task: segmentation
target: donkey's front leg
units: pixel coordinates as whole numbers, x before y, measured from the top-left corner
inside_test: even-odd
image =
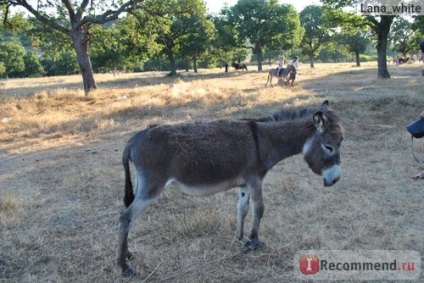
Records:
[[[250,233],[249,235],[250,241],[245,244],[246,251],[259,249],[261,246],[258,235],[261,218],[263,217],[264,211],[264,207],[262,193],[262,180],[259,178],[257,178],[251,183],[250,188],[252,203],[253,217],[253,221]]]
[[[237,219],[236,236],[243,244],[244,246],[247,242],[251,241],[244,235],[244,224],[245,218],[248,212],[250,193],[249,189],[245,186],[241,187],[240,186],[239,199],[237,207]]]

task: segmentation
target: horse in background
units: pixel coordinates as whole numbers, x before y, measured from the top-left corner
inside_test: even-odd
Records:
[[[247,71],[248,70],[246,65],[243,63],[237,63],[233,62],[232,65],[233,68],[234,66],[235,70],[243,69]]]
[[[281,73],[282,74],[277,74],[277,69],[279,68],[271,68],[268,72],[268,74],[267,81],[265,86],[266,88],[269,82],[272,88],[273,87],[272,82],[273,77],[278,77],[279,81],[278,84],[282,86],[283,86],[283,79],[286,86],[288,81],[287,77],[289,74],[289,73],[293,71],[294,73],[296,70],[296,68],[292,65],[288,65],[286,68],[285,67]]]
[[[403,64],[408,62],[410,58],[411,57],[399,57],[398,60],[399,64]]]

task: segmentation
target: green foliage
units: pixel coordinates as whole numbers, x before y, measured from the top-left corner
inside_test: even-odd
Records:
[[[417,31],[422,35],[424,35],[424,16],[420,15],[422,16],[416,16],[414,20],[414,22],[412,28]],[[424,39],[424,36],[423,37]]]
[[[284,50],[293,48],[299,44],[303,34],[303,29],[301,28],[299,15],[292,5],[279,4],[277,0],[239,0],[236,5],[225,11],[230,25],[234,26],[238,36],[237,41],[240,46],[249,42],[252,49],[258,58],[258,70],[261,70],[261,66],[263,55],[263,49],[269,49]]]
[[[71,46],[77,55],[74,59],[78,60],[78,65],[82,74],[84,90],[86,95],[93,89],[97,88],[94,78],[89,52],[88,44],[91,39],[91,28],[97,25],[101,25],[118,19],[121,14],[131,12],[143,8],[140,4],[141,0],[117,1],[100,1],[98,2],[85,0],[78,3],[80,1],[62,0],[50,0],[28,1],[24,0],[22,1],[10,1],[11,5],[7,5],[4,15],[8,15],[10,11],[16,8],[22,8],[34,16],[34,22],[49,30],[42,33],[46,37],[52,36],[50,42],[54,42],[56,35],[51,31],[54,30],[62,34],[68,42],[72,42]],[[58,50],[51,48],[50,52],[52,57]],[[65,71],[73,72],[72,68]],[[56,46],[54,44],[49,47]],[[49,48],[43,47],[47,50]]]
[[[390,75],[388,71],[386,58],[387,52],[387,41],[391,26],[395,16],[389,15],[391,16],[385,15],[377,16],[369,15],[365,16],[357,14],[353,12],[346,12],[346,7],[354,8],[358,1],[354,0],[321,0],[324,4],[324,9],[327,16],[333,24],[334,27],[343,27],[346,29],[355,30],[362,29],[367,26],[373,34],[374,33],[377,39],[376,47],[378,55],[378,68],[377,72],[378,78],[390,78]]]
[[[210,46],[213,39],[214,33],[214,26],[213,22],[203,16],[196,15],[188,19],[188,25],[192,25],[196,28],[194,31],[187,34],[182,42],[179,56],[187,58],[192,58],[193,62],[194,71],[197,72],[197,59],[208,50]],[[190,63],[186,67],[188,71]]]
[[[204,2],[200,0],[153,0],[145,3],[147,12],[134,13],[138,21],[138,25],[137,30],[142,38],[148,37],[156,43],[152,46],[159,51],[158,53],[165,55],[170,62],[171,74],[176,75],[176,61],[177,57],[198,56],[206,49],[208,38],[212,33],[213,24],[205,17],[206,9]]]
[[[344,41],[348,48],[350,52],[353,52],[364,53],[367,47],[367,46],[370,42],[370,40],[362,34],[358,33],[359,34],[349,35],[345,35],[344,37]]]
[[[324,62],[342,62],[351,61],[352,59],[346,47],[346,46],[340,44],[336,41],[330,41],[325,43],[322,49],[317,57],[317,60]]]
[[[305,30],[302,40],[302,53],[308,55],[311,60],[311,67],[313,67],[313,59],[318,53],[323,43],[329,39],[328,32],[328,28],[324,19],[323,10],[322,6],[311,5],[306,7],[302,10],[300,14],[300,18],[302,26]]]
[[[29,28],[26,32],[27,37],[30,39],[32,46],[42,49],[44,53],[46,53],[50,56],[54,56],[58,54],[61,50],[73,50],[72,43],[71,39],[67,35],[52,28],[40,22],[34,17],[29,17],[28,22],[30,23]]]
[[[26,77],[39,77],[43,75],[44,71],[43,67],[39,61],[38,57],[35,52],[27,52],[24,58],[25,69],[22,75]]]
[[[2,62],[6,70],[6,74],[10,77],[18,77],[25,69],[24,57],[26,52],[22,45],[17,43],[0,43],[0,62]]]
[[[377,55],[370,55],[360,54],[360,58],[361,62],[368,62],[375,61],[373,62],[377,61],[378,57]]]
[[[107,27],[100,27],[93,28],[93,39],[90,48],[91,59],[94,70],[98,72],[106,72],[110,70],[115,70],[134,69],[135,62],[138,62],[137,57],[137,49],[129,39],[129,35],[127,32],[126,19],[121,19],[112,23]]]
[[[3,62],[0,62],[0,77],[4,75],[6,72],[6,68]]]
[[[264,53],[264,57],[265,61],[270,65],[274,64],[272,63],[278,60],[278,59],[282,54],[282,50],[266,50]],[[253,55],[252,57],[252,61],[254,61],[253,59]],[[256,57],[255,59],[257,59]]]
[[[76,58],[76,54],[74,51],[64,50],[52,56],[49,54],[45,54],[45,55],[41,62],[47,76],[64,75],[77,74],[79,71],[79,67]]]
[[[211,52],[219,61],[224,62],[228,62],[232,61],[234,57],[234,53],[241,49],[246,49],[238,47],[238,36],[237,32],[235,28],[228,20],[227,13],[228,15],[227,9],[229,8],[224,8],[220,15],[212,18],[215,28],[215,34],[212,40],[211,45]]]
[[[413,28],[413,24],[407,20],[403,18],[396,18],[392,26],[389,36],[389,40],[391,40],[393,49],[391,50],[401,52],[405,57],[410,50],[415,50],[417,45],[415,43],[416,39],[414,37],[417,32]]]
[[[146,71],[166,71],[170,69],[169,60],[168,60],[165,58],[152,58],[143,63],[143,70]]]

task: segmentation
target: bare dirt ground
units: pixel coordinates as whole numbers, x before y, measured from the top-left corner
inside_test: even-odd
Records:
[[[293,256],[299,250],[315,249],[356,250],[415,250],[424,256],[424,180],[411,180],[409,176],[424,169],[412,158],[410,137],[405,127],[423,111],[424,79],[421,75],[422,64],[415,63],[389,68],[392,78],[388,80],[377,80],[376,63],[367,63],[359,68],[344,64],[317,64],[315,69],[302,65],[294,88],[265,88],[266,72],[247,71],[223,73],[223,69],[201,70],[199,74],[183,73],[177,78],[164,77],[164,73],[146,73],[96,76],[99,89],[86,98],[80,88],[80,76],[0,81],[0,119],[11,118],[0,122],[0,282],[295,282]],[[130,233],[129,246],[135,257],[129,264],[140,274],[132,279],[123,279],[115,263],[118,215],[123,205],[124,174],[121,164],[121,155],[127,140],[136,132],[153,123],[175,123],[264,116],[286,106],[317,106],[327,98],[341,118],[346,133],[342,148],[342,178],[334,187],[324,188],[320,177],[311,172],[299,155],[281,162],[270,171],[264,182],[265,213],[260,232],[265,246],[260,250],[245,255],[234,236],[237,189],[205,198],[197,198],[184,195],[171,186],[140,218]]]

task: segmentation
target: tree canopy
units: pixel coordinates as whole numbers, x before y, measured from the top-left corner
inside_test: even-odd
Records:
[[[116,2],[87,0],[81,0],[81,2],[66,0],[40,0],[35,2],[24,0],[3,0],[6,6],[4,16],[4,20],[7,24],[9,10],[15,7],[21,7],[34,16],[36,20],[48,28],[53,29],[65,35],[69,38],[76,53],[79,66],[83,79],[84,89],[87,95],[93,89],[97,88],[94,78],[93,72],[88,50],[88,43],[91,38],[90,30],[93,25],[106,23],[117,19],[123,12],[129,12],[142,7],[138,5],[142,0],[131,0],[117,4]]]
[[[314,66],[314,57],[317,56],[320,49],[325,41],[329,39],[328,28],[325,21],[322,7],[315,5],[311,5],[306,7],[302,10],[300,14],[300,18],[302,26],[305,30],[302,40],[302,52],[309,56],[310,64],[311,68],[315,67]]]
[[[395,16],[391,15],[382,15],[378,16],[370,15],[360,15],[353,12],[348,12],[343,8],[350,7],[354,8],[357,4],[357,0],[321,0],[324,4],[324,8],[333,25],[338,26],[350,27],[354,29],[363,28],[364,26],[368,26],[375,36],[377,41],[376,47],[378,56],[378,78],[391,78],[387,68],[387,62],[386,53],[390,28]]]
[[[223,13],[226,17],[229,25],[233,26],[237,34],[237,44],[240,46],[246,46],[251,48],[254,54],[256,54],[258,63],[258,71],[262,70],[263,53],[264,49],[270,49],[285,50],[293,48],[299,44],[303,34],[303,30],[300,24],[299,15],[292,5],[281,4],[276,0],[239,0],[237,4],[224,10]]]

